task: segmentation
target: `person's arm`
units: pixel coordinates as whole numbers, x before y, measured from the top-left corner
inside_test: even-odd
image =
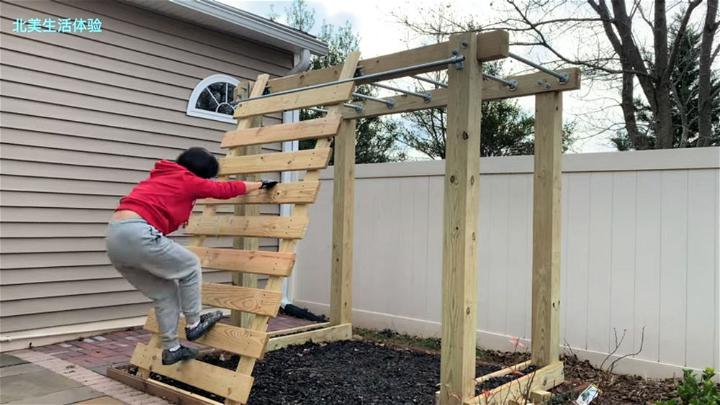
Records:
[[[196,176],[191,176],[191,187],[194,199],[205,198],[228,199],[259,189],[262,183],[258,182],[232,181],[217,181],[204,179]]]

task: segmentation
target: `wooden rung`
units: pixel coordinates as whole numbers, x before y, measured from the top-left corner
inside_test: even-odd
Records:
[[[254,288],[242,287],[224,284],[204,283],[202,289],[202,300],[203,304],[221,308],[232,309],[255,314],[272,316],[273,317],[277,316],[282,296],[280,292]]]
[[[249,99],[240,103],[236,108],[234,114],[234,118],[242,118],[308,107],[336,104],[348,100],[350,97],[355,84],[352,82],[344,83],[269,97],[254,99]]]
[[[197,343],[245,356],[256,358],[261,358],[268,339],[268,334],[264,332],[255,331],[221,323],[218,323],[201,338],[196,341]],[[145,329],[156,334],[160,332],[154,310],[150,309],[144,328]],[[186,339],[185,332],[185,321],[183,317],[179,322],[178,337],[181,339]]]
[[[241,216],[219,215],[211,217],[204,217],[200,215],[194,215],[190,220],[185,232],[192,235],[217,236],[236,236],[261,237],[291,239],[299,239],[303,237],[308,223],[308,218],[276,216]]]
[[[229,204],[304,204],[316,202],[315,201],[320,184],[318,181],[300,181],[302,182],[281,183],[269,190],[257,190],[235,198],[225,200],[215,199],[203,199],[198,201],[198,204],[214,205]]]
[[[277,276],[288,276],[292,271],[295,261],[295,253],[287,252],[272,252],[223,248],[189,247],[187,248],[197,255],[203,267],[214,269],[266,275]]]
[[[248,174],[282,171],[305,170],[321,169],[327,167],[332,152],[331,148],[315,148],[317,149],[304,150],[292,152],[284,152],[233,157],[220,159],[220,166],[219,175]]]
[[[229,131],[225,133],[220,148],[228,148],[277,142],[296,140],[314,139],[318,138],[335,136],[342,120],[340,117],[327,117],[292,123],[283,124]]]
[[[131,360],[131,364],[188,384],[203,390],[243,403],[247,402],[254,378],[242,374],[195,360],[188,360],[169,366],[161,365],[161,349],[148,347],[140,342],[136,347]]]

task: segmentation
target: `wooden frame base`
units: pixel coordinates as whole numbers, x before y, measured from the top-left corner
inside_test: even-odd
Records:
[[[487,391],[473,398],[463,400],[463,405],[498,405],[511,403],[532,404],[531,398],[542,396],[533,393],[546,391],[559,385],[564,382],[564,366],[562,362],[556,362],[496,388]],[[476,378],[476,384],[479,384],[490,379],[507,375],[526,368],[532,365],[532,361],[526,361],[505,368]],[[439,404],[440,392],[436,391],[436,404]]]
[[[293,345],[298,345],[310,342],[316,343],[337,341],[344,340],[348,340],[352,338],[352,324],[346,322],[345,324],[335,325],[288,335],[274,337],[269,340],[266,348],[266,352],[281,349]]]

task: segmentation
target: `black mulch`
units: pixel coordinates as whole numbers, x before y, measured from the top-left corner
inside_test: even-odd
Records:
[[[379,343],[360,341],[342,341],[325,344],[306,344],[269,352],[264,359],[257,362],[254,373],[255,380],[249,401],[251,405],[272,404],[299,404],[310,405],[347,404],[380,405],[433,404],[439,381],[440,359],[438,354],[387,346]],[[234,370],[237,364],[237,356],[210,354],[199,360]],[[170,384],[221,401],[219,397],[158,375],[152,376]],[[479,363],[476,374],[483,375],[497,370],[501,367]]]

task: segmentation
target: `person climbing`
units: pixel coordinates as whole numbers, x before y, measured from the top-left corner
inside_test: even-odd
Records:
[[[135,186],[128,195],[121,198],[108,226],[106,238],[107,254],[112,264],[125,279],[153,302],[163,347],[161,364],[168,365],[197,356],[197,351],[180,344],[177,335],[180,312],[184,314],[186,323],[185,332],[188,341],[194,341],[201,337],[223,317],[221,310],[201,315],[201,266],[199,260],[193,253],[166,236],[186,224],[189,219],[195,200],[203,198],[227,199],[260,189],[272,188],[277,182],[214,181],[210,180],[218,175],[219,164],[216,158],[204,148],[194,147],[183,151],[175,161],[161,160],[157,162],[147,178]]]

